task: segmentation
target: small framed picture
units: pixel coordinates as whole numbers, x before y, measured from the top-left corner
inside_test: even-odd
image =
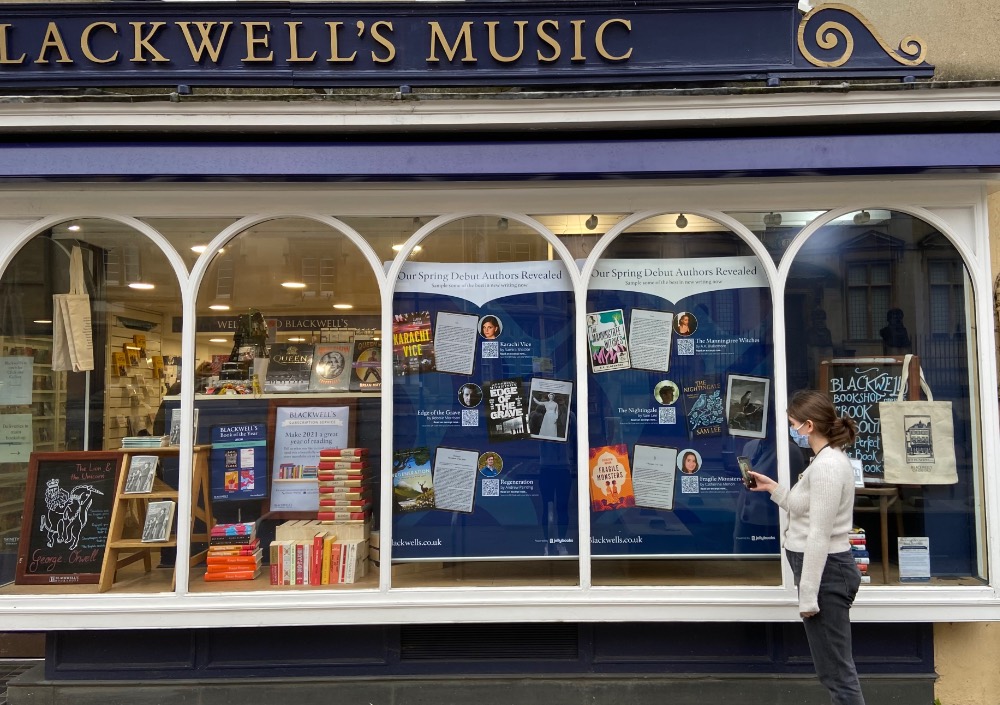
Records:
[[[766,427],[770,382],[769,378],[729,374],[727,387],[726,404],[727,423],[730,435],[735,436],[758,438],[766,438]]]

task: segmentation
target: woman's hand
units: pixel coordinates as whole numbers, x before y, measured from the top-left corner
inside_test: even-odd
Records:
[[[756,481],[756,485],[749,489],[752,491],[760,492],[765,491],[770,492],[779,485],[778,483],[766,475],[753,471],[748,472]]]

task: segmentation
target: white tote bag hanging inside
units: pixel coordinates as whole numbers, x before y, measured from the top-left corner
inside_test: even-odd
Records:
[[[919,384],[927,397],[927,401],[906,401],[905,397],[909,379],[910,356],[904,358],[898,401],[879,403],[884,464],[884,482],[892,484],[929,485],[953,484],[958,482],[951,402],[935,401],[921,370],[919,376]]]
[[[66,294],[53,294],[53,342],[52,369],[79,372],[94,369],[91,310],[90,302],[85,283],[81,248],[75,246],[72,251],[70,266],[70,290]]]

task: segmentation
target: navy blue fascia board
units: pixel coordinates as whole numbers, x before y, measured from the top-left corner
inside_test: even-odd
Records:
[[[384,142],[250,141],[21,142],[0,144],[0,180],[107,181],[131,182],[152,180],[191,181],[231,180],[248,181],[478,181],[548,179],[581,180],[628,178],[657,178],[864,174],[976,173],[1000,171],[1000,135],[988,133],[735,137],[675,139],[580,139],[521,141]]]
[[[763,80],[767,78],[835,80],[855,77],[896,78],[933,76],[934,67],[923,61],[923,45],[896,49],[883,45],[860,16],[839,6],[817,10],[803,29],[801,48],[797,36],[802,15],[795,0],[644,0],[601,2],[582,0],[501,3],[471,0],[446,3],[414,2],[261,3],[175,2],[0,4],[0,89],[97,87],[208,86],[270,87],[599,85]],[[837,29],[818,32],[832,23]]]

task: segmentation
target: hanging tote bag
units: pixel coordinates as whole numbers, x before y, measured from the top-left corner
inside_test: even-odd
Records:
[[[53,294],[53,342],[52,369],[79,372],[94,369],[94,361],[92,333],[91,306],[85,283],[82,257],[82,253],[79,247],[74,247],[71,254],[70,271],[70,290],[66,294]]]
[[[921,370],[919,376],[919,385],[928,399],[924,401],[906,401],[905,396],[909,380],[909,371],[911,356],[907,355],[904,359],[898,399],[894,402],[879,402],[884,464],[884,481],[890,484],[935,485],[958,483],[952,411],[952,402],[935,401]]]

